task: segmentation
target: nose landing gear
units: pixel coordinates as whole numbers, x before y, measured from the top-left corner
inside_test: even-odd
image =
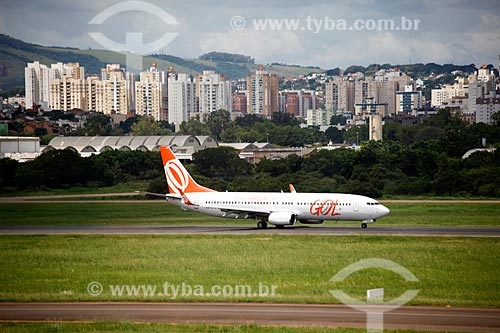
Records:
[[[361,227],[362,229],[366,229],[368,227],[368,223],[373,223],[377,221],[375,219],[371,219],[369,220],[363,220],[361,224]]]

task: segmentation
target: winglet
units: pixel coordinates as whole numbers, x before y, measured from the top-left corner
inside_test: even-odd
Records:
[[[293,185],[291,184],[289,184],[290,192],[292,193],[296,193],[296,191]]]

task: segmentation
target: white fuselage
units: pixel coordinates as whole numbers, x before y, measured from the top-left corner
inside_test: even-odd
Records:
[[[327,220],[362,221],[372,221],[390,213],[389,209],[368,197],[350,194],[330,193],[288,193],[254,192],[198,192],[189,194],[190,204],[186,204],[183,200],[178,200],[167,198],[168,202],[175,204],[185,209],[217,217],[234,218],[257,218],[274,213],[284,212],[293,214],[300,221],[319,222]]]

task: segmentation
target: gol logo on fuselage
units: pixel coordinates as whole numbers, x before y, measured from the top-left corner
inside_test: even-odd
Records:
[[[327,199],[322,202],[321,203],[321,199],[317,199],[310,207],[310,211],[311,215],[313,215],[320,216],[318,215],[326,216],[330,214],[332,215],[330,216],[337,216],[341,215],[340,213],[336,213],[335,211],[338,204],[338,200],[336,201],[331,200],[333,199]]]

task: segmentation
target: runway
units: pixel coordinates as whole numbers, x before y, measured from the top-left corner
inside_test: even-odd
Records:
[[[333,236],[352,235],[410,236],[448,236],[471,237],[500,237],[500,228],[496,227],[425,227],[391,226],[370,225],[367,229],[361,229],[357,223],[350,226],[290,226],[280,229],[270,226],[266,229],[258,229],[252,224],[250,225],[200,225],[194,226],[172,225],[165,226],[155,225],[149,225],[81,226],[0,226],[0,235],[58,235],[77,234],[140,235],[146,234],[151,235],[180,235],[184,234],[207,235],[316,235],[324,236],[329,235]]]
[[[121,321],[144,322],[225,324],[247,324],[301,326],[319,326],[367,328],[366,313],[355,310],[345,305],[283,304],[261,303],[173,303],[105,302],[103,303],[0,303],[0,321],[76,321],[80,322],[95,321]],[[500,309],[480,308],[421,307],[402,307],[383,314],[383,329],[402,329],[477,332],[500,332]],[[370,306],[367,311],[380,314],[385,309],[380,306]],[[374,323],[380,323],[380,317]]]
[[[165,200],[128,199],[103,199],[103,198],[144,196],[144,193],[140,192],[125,192],[121,193],[110,193],[88,194],[46,195],[48,196],[28,196],[6,197],[0,197],[0,203],[36,203],[34,204],[47,203],[85,204],[94,203],[111,203],[142,204],[146,203],[151,204],[165,204]],[[380,203],[385,204],[397,203],[402,204],[485,204],[500,204],[500,200],[406,200],[379,200]]]

